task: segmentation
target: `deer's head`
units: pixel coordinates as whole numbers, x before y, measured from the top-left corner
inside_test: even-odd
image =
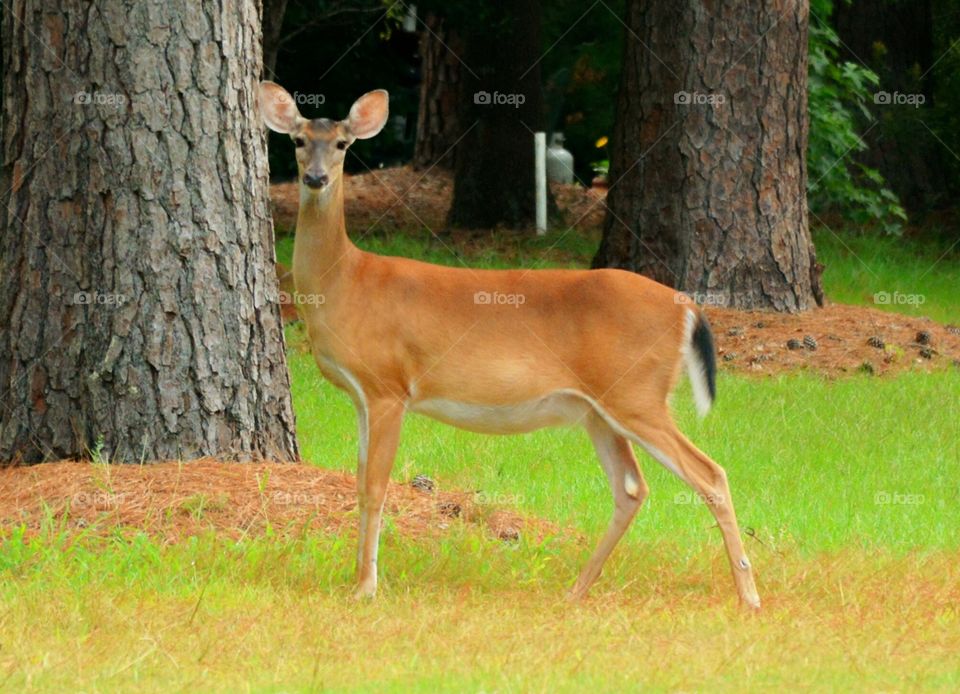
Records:
[[[324,118],[308,119],[302,117],[294,99],[285,89],[273,82],[265,81],[260,83],[259,98],[261,114],[267,126],[276,132],[289,135],[295,146],[299,182],[311,191],[320,192],[339,180],[342,175],[344,158],[347,149],[356,139],[368,139],[379,133],[388,118],[388,93],[384,90],[374,90],[363,95],[353,104],[347,117],[339,121]]]

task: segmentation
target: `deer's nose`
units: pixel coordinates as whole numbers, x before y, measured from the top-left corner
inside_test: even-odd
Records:
[[[324,174],[317,175],[308,173],[303,176],[303,183],[312,189],[318,189],[324,187],[329,181],[328,175]]]

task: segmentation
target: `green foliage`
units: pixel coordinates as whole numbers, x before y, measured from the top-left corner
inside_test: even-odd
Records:
[[[594,172],[598,176],[606,177],[609,173],[609,159],[602,159],[591,163],[591,167]]]
[[[934,3],[934,11],[937,18],[934,27],[934,58],[937,62],[931,68],[927,76],[934,84],[933,102],[929,122],[939,144],[947,150],[943,158],[954,190],[960,185],[960,9],[956,0],[940,0]],[[952,198],[947,202],[955,202]]]
[[[879,84],[877,74],[863,65],[839,59],[839,38],[828,22],[833,4],[832,0],[812,0],[811,9],[809,51],[809,109],[810,121],[808,155],[809,184],[807,189],[811,210],[837,209],[849,220],[858,224],[877,223],[887,233],[899,233],[906,214],[896,195],[887,187],[880,172],[857,161],[855,155],[868,148],[861,136],[863,124],[873,122],[873,117],[867,105]]]
[[[607,158],[606,150],[598,150],[595,143],[600,138],[613,132],[614,115],[621,68],[624,28],[617,19],[624,16],[624,2],[618,0],[605,5],[598,5],[587,11],[589,5],[567,2],[544,3],[543,8],[543,49],[546,53],[542,64],[548,113],[547,128],[551,131],[562,131],[566,137],[565,146],[574,156],[576,177],[587,185],[595,174],[602,175],[594,165]]]

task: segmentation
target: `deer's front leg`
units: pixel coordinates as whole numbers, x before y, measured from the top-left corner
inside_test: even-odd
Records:
[[[404,409],[402,402],[392,400],[388,402],[371,402],[368,407],[368,437],[365,463],[361,460],[362,475],[358,475],[358,485],[360,516],[358,559],[358,586],[355,597],[374,597],[377,586],[377,558],[381,521],[387,486],[397,450]]]

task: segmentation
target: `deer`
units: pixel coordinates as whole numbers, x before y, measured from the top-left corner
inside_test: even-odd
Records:
[[[303,118],[293,97],[279,84],[266,80],[259,85],[259,108],[267,128],[290,137],[295,148],[299,202],[292,270],[296,293],[321,300],[300,302],[311,353],[322,375],[352,399],[358,422],[357,504],[359,515],[355,596],[372,598],[377,592],[379,538],[386,494],[405,414],[417,413],[463,429],[488,434],[515,434],[553,426],[582,426],[588,434],[612,492],[614,507],[611,522],[570,590],[571,599],[583,599],[650,492],[632,448],[636,444],[685,483],[705,502],[720,528],[740,603],[751,610],[761,607],[751,565],[744,550],[725,470],[686,439],[673,420],[668,400],[685,366],[700,416],[711,409],[716,393],[716,360],[712,333],[704,312],[683,293],[635,273],[617,269],[486,270],[446,266],[364,252],[348,238],[344,209],[344,158],[352,143],[377,136],[388,120],[388,92],[380,89],[363,94],[353,103],[345,120]]]

